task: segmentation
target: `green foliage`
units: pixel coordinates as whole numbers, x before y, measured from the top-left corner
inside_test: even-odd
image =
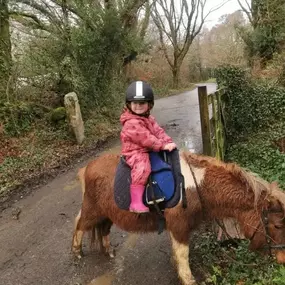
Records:
[[[271,127],[251,136],[245,141],[230,145],[227,151],[227,160],[234,161],[244,167],[249,169],[254,172],[259,174],[265,179],[269,181],[278,181],[283,189],[285,189],[285,154],[280,152],[279,148],[273,143],[281,138],[285,138],[285,126],[283,122],[271,126]]]
[[[109,108],[117,107],[122,100],[122,92],[125,83],[122,79],[122,68],[123,58],[131,53],[131,51],[137,51],[141,49],[144,44],[139,38],[139,35],[132,31],[127,30],[122,23],[121,11],[115,9],[91,8],[88,5],[85,7],[80,6],[80,15],[85,15],[76,19],[76,25],[72,25],[67,29],[51,22],[49,28],[52,32],[42,31],[40,35],[35,30],[34,37],[29,37],[26,43],[26,47],[19,59],[19,70],[23,70],[20,75],[27,79],[28,84],[38,87],[39,97],[42,97],[42,90],[55,92],[60,99],[60,103],[63,104],[63,96],[70,91],[74,91],[78,94],[83,114],[85,118],[93,109],[99,112],[105,106]]]
[[[8,0],[5,0],[0,2],[0,99],[6,98],[7,94],[6,95],[7,88],[9,92],[9,89],[7,86],[9,86],[9,80],[12,64],[11,45],[9,29],[10,29],[9,21],[8,4]]]
[[[226,107],[225,111],[228,140],[228,144],[226,156],[226,160],[233,161],[259,175],[263,178],[269,181],[278,181],[281,188],[285,189],[285,160],[284,147],[280,147],[279,141],[281,139],[285,140],[285,89],[281,87],[264,82],[253,81],[245,71],[231,67],[217,69],[217,81],[220,87],[225,86],[227,89],[226,98]],[[273,263],[271,259],[248,251],[246,247],[247,242],[242,242],[237,249],[230,248],[221,250],[217,255],[217,260],[213,262],[215,265],[209,269],[209,276],[207,280],[207,284],[215,284],[226,285],[230,284],[257,285],[268,285],[283,284],[285,271],[283,267]]]
[[[217,80],[219,87],[225,87],[227,91],[224,98],[226,103],[225,111],[227,134],[229,143],[237,141],[247,137],[248,135],[264,128],[270,127],[274,122],[284,120],[285,116],[285,88],[281,87],[265,82],[256,82],[249,78],[245,71],[235,67],[223,67],[216,70]]]
[[[203,271],[198,273],[199,269],[197,268],[193,268],[194,273],[201,275],[203,280],[200,284],[207,285],[213,284],[218,285],[230,285],[234,284],[253,285],[267,285],[284,284],[282,283],[278,283],[283,277],[285,272],[283,267],[277,264],[268,256],[262,256],[262,255],[248,250],[248,241],[235,241],[238,246],[233,246],[223,247],[216,239],[216,235],[209,232],[201,234],[199,232],[198,244],[191,249],[190,260],[191,258],[191,264],[202,264]]]
[[[273,0],[269,1],[265,0],[257,0],[252,2],[251,13],[251,22],[252,26],[250,30],[243,27],[238,28],[240,34],[244,40],[247,46],[246,51],[248,55],[248,59],[252,62],[252,59],[257,57],[261,59],[261,63],[264,65],[273,58],[274,53],[279,53],[282,49],[284,43],[285,35],[285,28],[284,23],[285,11],[284,0]]]
[[[134,47],[136,40],[136,36],[131,33],[129,34],[123,29],[119,15],[115,10],[112,9],[99,15],[95,14],[92,18],[97,30],[92,29],[83,23],[72,30],[72,42],[74,54],[73,71],[73,82],[76,90],[83,104],[83,112],[89,109],[95,108],[99,111],[104,106],[111,108],[118,105],[122,98],[123,83],[120,74],[123,56],[129,53]]]
[[[5,133],[11,136],[17,136],[29,130],[36,118],[40,118],[44,116],[44,112],[43,109],[33,104],[29,104],[24,102],[11,103],[2,101],[0,101],[0,122],[3,124]]]

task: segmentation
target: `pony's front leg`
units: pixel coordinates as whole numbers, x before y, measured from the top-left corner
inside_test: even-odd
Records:
[[[101,230],[103,246],[105,249],[105,253],[109,255],[112,259],[115,255],[115,253],[113,247],[111,246],[110,239],[110,231],[113,224],[113,222],[109,219],[105,219],[101,226]]]
[[[189,247],[188,243],[182,243],[175,239],[174,235],[170,232],[170,236],[171,238],[174,257],[176,263],[178,274],[179,277],[183,285],[192,285],[197,284],[192,276],[192,274],[189,265]]]
[[[103,245],[105,249],[106,254],[107,254],[112,258],[116,257],[115,256],[115,253],[113,247],[111,246],[110,239],[110,235],[105,235],[107,236],[103,236]]]

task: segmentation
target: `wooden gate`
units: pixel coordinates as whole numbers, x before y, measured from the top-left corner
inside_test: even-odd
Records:
[[[201,128],[203,145],[203,154],[216,157],[221,160],[224,160],[226,145],[225,120],[224,119],[224,107],[223,96],[226,90],[222,89],[218,90],[211,94],[207,94],[207,86],[199,86],[198,89],[199,102],[200,112]],[[209,104],[211,107],[209,111]]]
[[[221,160],[224,160],[226,145],[226,132],[224,112],[224,105],[223,96],[225,93],[225,89],[220,89],[215,92],[208,95],[206,86],[198,86],[199,103],[200,111],[201,126],[203,145],[203,153],[206,155],[213,156]],[[229,219],[225,219],[214,224],[214,231],[216,232],[218,240],[222,240],[232,238],[236,238],[240,239],[245,237],[244,236],[238,225],[237,221],[230,218]],[[210,104],[212,106],[209,108]]]

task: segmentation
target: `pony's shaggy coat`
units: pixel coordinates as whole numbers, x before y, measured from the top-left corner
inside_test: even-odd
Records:
[[[264,249],[269,237],[272,244],[285,244],[285,223],[284,219],[285,195],[275,183],[271,184],[242,169],[235,164],[222,162],[210,157],[197,155],[184,151],[181,155],[181,168],[185,179],[187,203],[187,208],[183,209],[181,201],[176,207],[165,210],[166,228],[170,234],[179,277],[183,285],[189,285],[195,283],[191,274],[188,257],[189,249],[188,244],[190,232],[199,226],[203,220],[234,218],[238,223],[245,237],[250,239],[250,249]],[[85,231],[91,231],[91,237],[100,248],[113,255],[110,245],[109,233],[113,223],[125,231],[138,232],[146,232],[157,231],[158,217],[154,212],[142,215],[121,210],[116,206],[113,195],[113,186],[116,168],[120,158],[119,155],[108,154],[101,156],[89,163],[87,167],[79,170],[78,176],[82,186],[83,200],[81,209],[76,219],[73,239],[72,250],[77,256],[81,257],[82,238]],[[272,249],[279,263],[285,263],[285,251],[281,249]],[[262,210],[268,210],[268,238],[262,219]],[[190,165],[194,173],[196,180],[189,173]]]

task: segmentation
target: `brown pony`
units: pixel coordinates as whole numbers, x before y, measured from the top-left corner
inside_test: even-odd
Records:
[[[276,184],[271,184],[243,170],[235,164],[221,162],[213,158],[197,155],[184,151],[180,156],[182,174],[184,175],[187,201],[187,208],[183,208],[181,201],[176,207],[165,210],[166,228],[170,234],[179,277],[183,285],[195,284],[189,265],[189,236],[191,231],[199,226],[203,220],[214,219],[234,218],[238,223],[245,237],[249,239],[251,249],[261,249],[274,254],[278,263],[285,263],[285,250],[283,246],[285,242],[285,221],[284,217],[285,201],[285,195]],[[138,214],[119,209],[116,205],[114,200],[113,185],[116,168],[120,158],[119,155],[109,154],[101,156],[89,163],[86,168],[79,169],[79,178],[82,184],[83,200],[82,206],[75,223],[75,231],[73,237],[72,250],[77,257],[81,258],[82,239],[85,231],[91,231],[93,241],[113,257],[113,252],[110,247],[109,233],[113,223],[125,231],[134,232],[148,232],[157,231],[158,217],[156,213]]]

